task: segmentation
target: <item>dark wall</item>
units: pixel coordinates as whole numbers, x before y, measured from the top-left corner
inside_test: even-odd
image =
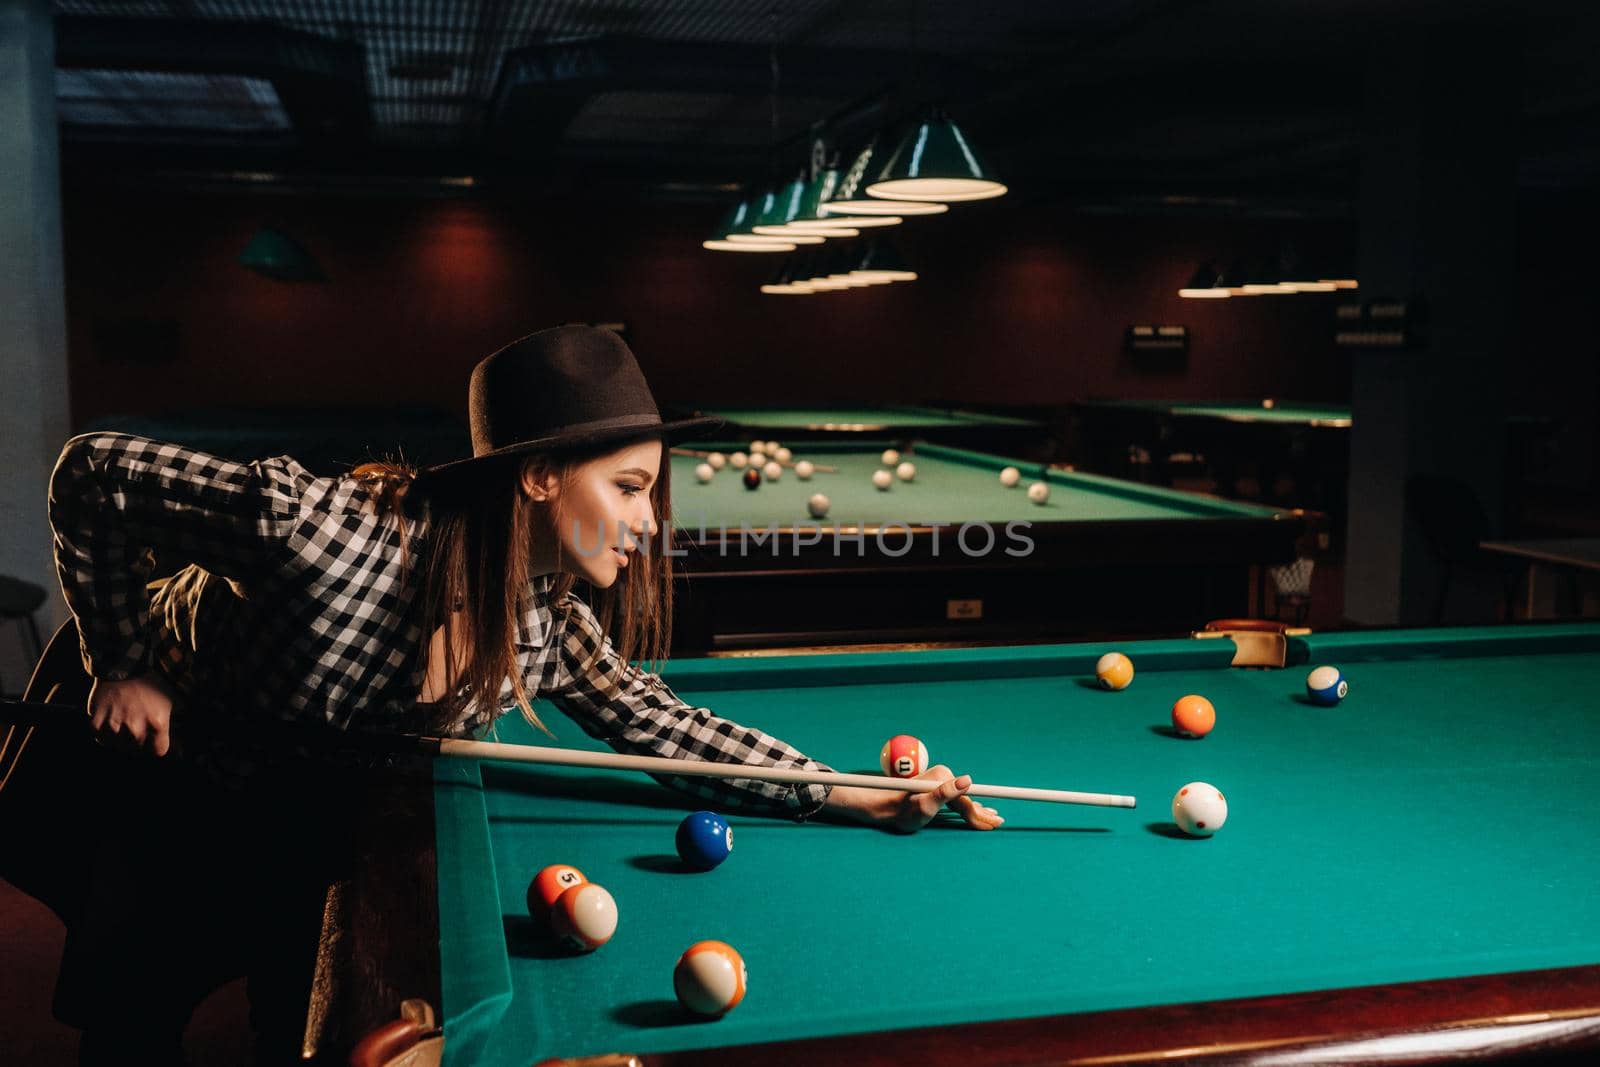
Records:
[[[663,404],[766,402],[935,402],[1006,405],[1054,404],[1092,395],[1346,399],[1348,365],[1329,340],[1332,296],[1189,301],[1174,295],[1200,259],[1237,249],[1270,248],[1287,236],[1305,247],[1353,245],[1345,226],[1082,216],[1003,201],[967,206],[899,228],[902,249],[924,276],[918,283],[802,297],[765,296],[756,291],[778,257],[709,253],[698,246],[718,212],[704,207],[377,198],[322,198],[69,190],[65,204],[73,418],[215,406],[436,404],[461,408],[466,374],[476,359],[523,332],[567,321],[623,321]],[[330,279],[321,285],[272,281],[238,266],[237,254],[264,223],[286,230],[317,258]],[[1187,324],[1194,340],[1186,361],[1135,359],[1122,354],[1122,331],[1130,322]]]
[[[1600,261],[1594,257],[1589,236],[1600,232],[1600,211],[1592,192],[1534,195],[1519,203],[1517,269],[1513,278],[1506,279],[1507,296],[1517,300],[1517,323],[1522,342],[1504,382],[1511,410],[1554,417],[1558,433],[1553,448],[1541,448],[1528,458],[1527,477],[1530,482],[1600,490],[1600,334],[1592,328],[1585,308],[1594,308],[1600,289]]]

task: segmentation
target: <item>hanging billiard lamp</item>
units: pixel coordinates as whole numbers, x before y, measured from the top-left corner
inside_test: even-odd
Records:
[[[935,108],[912,127],[884,161],[876,176],[865,190],[870,197],[916,202],[925,201],[946,203],[994,198],[1005,194],[1008,188],[983,164],[959,127],[940,109]]]
[[[874,138],[857,155],[851,166],[841,177],[833,191],[819,202],[818,211],[822,217],[883,215],[890,216],[919,216],[945,213],[949,210],[946,204],[937,202],[902,200],[889,200],[867,195],[866,188],[871,176],[882,166],[882,156],[878,149],[878,139]]]
[[[327,276],[315,258],[294,240],[281,230],[269,226],[258,229],[238,258],[240,264],[257,273],[275,280],[290,282],[326,282]]]
[[[772,279],[760,287],[760,293],[772,295],[808,295],[817,291],[808,281],[797,279],[796,273],[797,265],[794,256],[786,260]]]
[[[866,246],[863,254],[850,271],[851,276],[877,284],[917,280],[918,274],[910,269],[891,243],[886,239],[875,239]]]
[[[753,219],[753,198],[743,198],[725,214],[713,231],[710,238],[702,242],[702,247],[708,250],[730,252],[763,253],[791,252],[796,248],[795,243],[770,237],[758,237],[750,232]]]
[[[1186,285],[1178,290],[1178,296],[1188,299],[1226,299],[1232,296],[1229,280],[1223,270],[1214,263],[1208,262],[1199,266]]]
[[[900,215],[871,213],[857,214],[848,213],[836,214],[823,212],[823,206],[832,199],[844,176],[835,166],[820,171],[807,187],[799,213],[788,225],[790,230],[815,231],[839,228],[876,229],[899,225],[904,221]]]
[[[822,222],[806,215],[806,205],[809,182],[798,177],[781,187],[771,203],[755,221],[752,230],[755,235],[779,237],[786,240],[793,240],[797,237],[840,238],[857,236],[858,230],[845,225]],[[815,223],[808,227],[803,223]]]

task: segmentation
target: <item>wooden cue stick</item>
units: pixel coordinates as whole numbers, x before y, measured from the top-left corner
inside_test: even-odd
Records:
[[[696,760],[687,760],[427,736],[337,730],[329,727],[275,722],[268,733],[251,735],[257,741],[274,739],[333,747],[352,746],[379,752],[421,751],[431,755],[520,763],[534,763],[627,770],[674,775],[731,778],[802,784],[841,785],[906,792],[935,791],[944,783],[930,779],[906,779],[877,775],[848,774]],[[88,734],[90,723],[82,707],[0,699],[0,724],[70,730]],[[966,795],[1107,807],[1135,808],[1136,797],[1109,794],[973,783]]]
[[[686,760],[447,738],[423,739],[431,746],[436,740],[440,756],[522,763],[536,763],[639,771],[649,773],[746,779],[787,783],[837,785],[908,792],[936,791],[944,783],[930,779],[906,779],[875,775],[850,774],[694,760]],[[1107,807],[1135,808],[1136,797],[1110,794],[973,783],[965,795]]]
[[[678,455],[690,457],[704,458],[712,455],[710,451],[678,447],[674,447],[669,450],[672,455]],[[837,473],[839,468],[828,465],[813,464],[814,471],[818,473]],[[799,460],[792,460],[781,465],[792,469]]]

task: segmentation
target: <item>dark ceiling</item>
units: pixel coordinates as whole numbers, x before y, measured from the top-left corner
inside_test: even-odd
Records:
[[[784,0],[780,3],[695,0],[153,0],[128,3],[62,0],[55,5],[64,169],[71,181],[131,181],[180,187],[223,182],[275,187],[458,192],[515,179],[519,187],[611,189],[636,197],[720,197],[752,177],[802,164],[814,131],[844,152],[931,100],[944,104],[1019,192],[1092,208],[1268,209],[1339,214],[1355,195],[1369,43],[1401,33],[1423,46],[1437,28],[1466,22],[1493,25],[1503,59],[1484,72],[1521,100],[1524,125],[1519,177],[1527,188],[1592,187],[1600,170],[1600,5],[1416,0],[1061,0]]]

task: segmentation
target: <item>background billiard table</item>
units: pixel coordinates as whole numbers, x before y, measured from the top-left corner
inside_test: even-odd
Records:
[[[797,645],[959,640],[1030,640],[1135,633],[1168,633],[1196,628],[1211,618],[1245,614],[1250,607],[1255,568],[1293,561],[1306,518],[1298,513],[1028,463],[994,454],[925,443],[870,440],[800,444],[794,456],[838,469],[801,482],[791,471],[751,492],[731,465],[702,485],[693,476],[701,456],[677,451],[670,459],[680,582],[674,611],[678,651]],[[917,466],[916,478],[880,492],[871,482],[885,448],[893,446]],[[830,497],[831,509],[821,520],[810,517],[806,500],[818,491]],[[1043,507],[1028,501],[1027,485],[1044,480],[1052,492]],[[695,442],[694,452],[734,451],[749,442]],[[1023,481],[1012,489],[1000,485],[999,472],[1008,465],[1018,465]],[[1032,544],[1013,555],[1009,523]],[[859,542],[832,536],[836,528],[859,535]]]
[[[709,407],[685,413],[725,419],[727,436],[748,443],[753,439],[772,440],[793,447],[797,442],[867,440],[911,441],[916,440],[995,451],[1042,461],[1054,458],[1049,424],[1046,420],[993,413],[917,406],[857,406],[845,407]]]

